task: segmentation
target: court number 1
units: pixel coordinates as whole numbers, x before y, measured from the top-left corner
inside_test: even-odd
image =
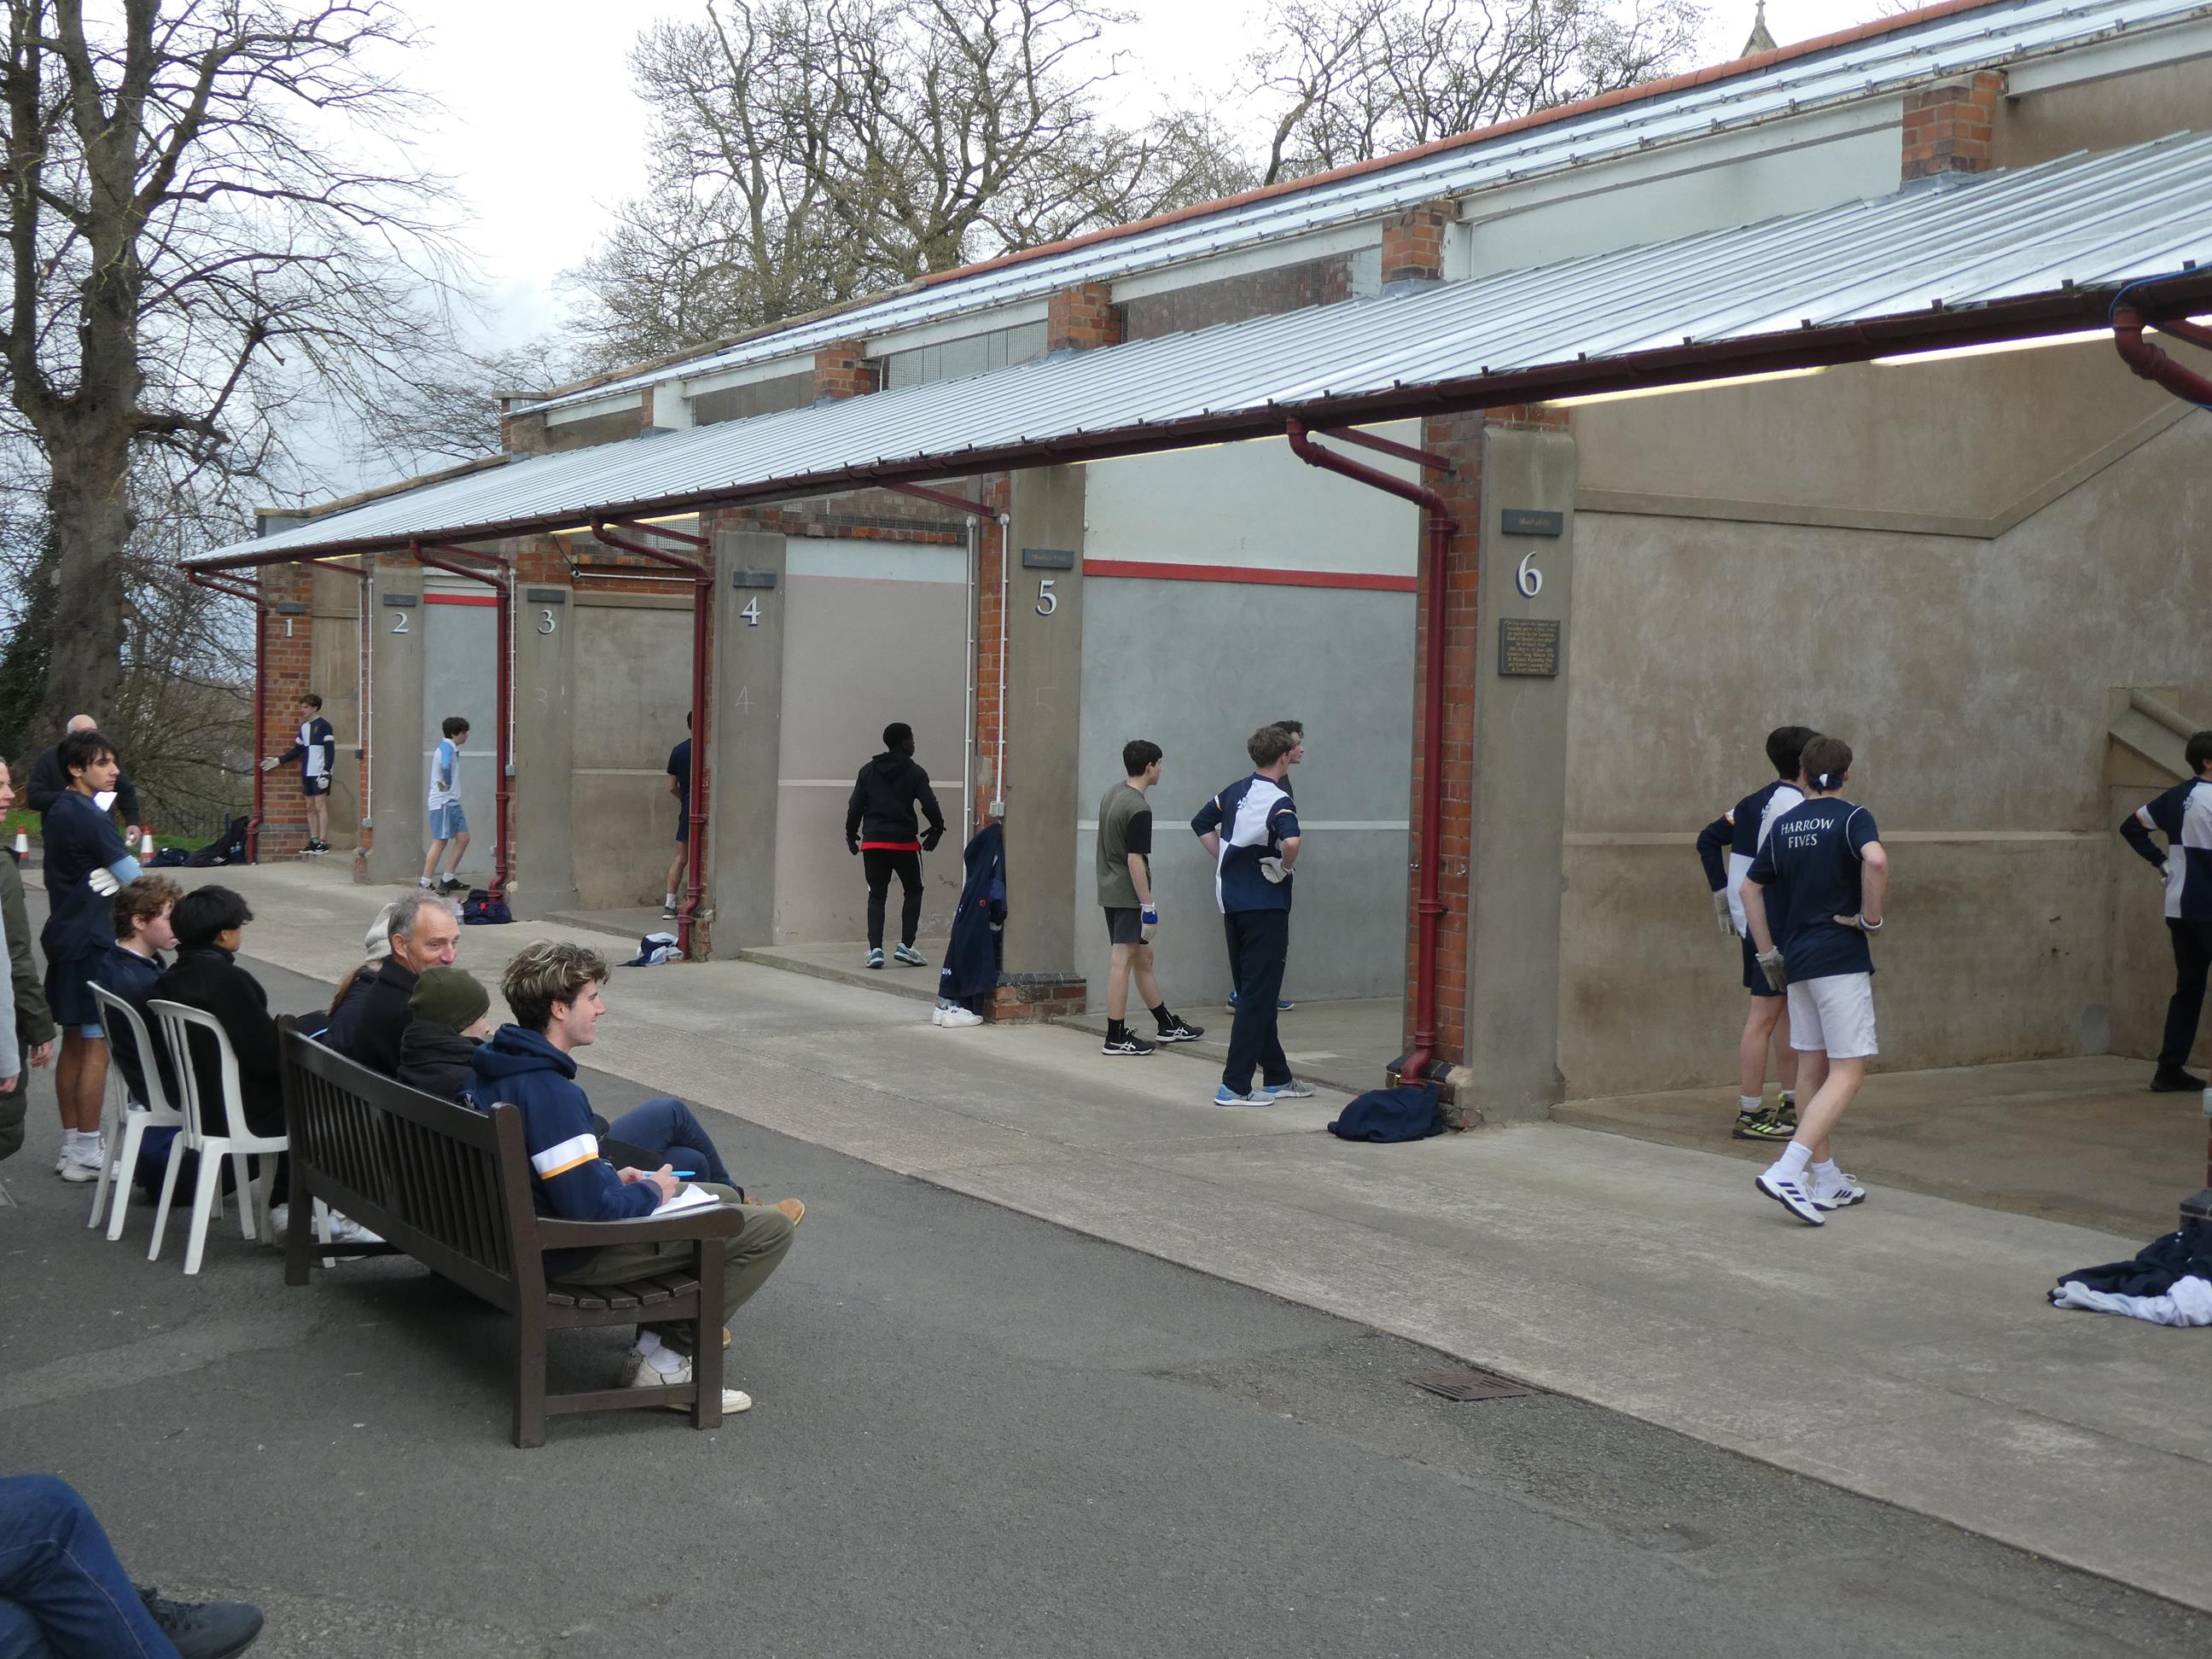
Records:
[[[748,626],[757,627],[760,622],[760,599],[756,596],[749,600],[738,613],[746,622]]]
[[[1516,579],[1517,589],[1525,597],[1533,598],[1540,594],[1543,583],[1542,573],[1534,567],[1534,551],[1524,555],[1518,565]]]
[[[1045,578],[1039,580],[1036,613],[1042,617],[1048,617],[1055,613],[1058,605],[1058,597],[1054,592],[1054,579]]]

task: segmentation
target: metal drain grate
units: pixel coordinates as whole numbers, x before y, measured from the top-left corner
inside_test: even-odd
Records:
[[[1539,1390],[1481,1370],[1466,1370],[1416,1375],[1407,1379],[1413,1385],[1455,1402],[1465,1402],[1493,1399],[1535,1395]]]

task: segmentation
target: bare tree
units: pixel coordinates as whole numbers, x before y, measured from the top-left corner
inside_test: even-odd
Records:
[[[1262,175],[1270,183],[1362,161],[1571,100],[1635,84],[1689,63],[1705,15],[1698,0],[1272,0],[1264,15],[1268,43],[1247,59],[1247,80],[1255,98],[1275,105]]]
[[[649,193],[622,210],[614,234],[570,278],[586,298],[575,324],[601,363],[629,362],[761,326],[1009,249],[1023,248],[1242,186],[1250,174],[1216,123],[1192,114],[1128,128],[1102,114],[1101,94],[1117,68],[1102,38],[1121,15],[1085,0],[713,0],[706,22],[659,25],[644,34],[632,60],[641,92],[654,110]]]
[[[89,20],[82,0],[7,0],[8,48],[0,71],[0,115],[4,115],[9,294],[1,343],[12,410],[44,458],[56,609],[67,623],[54,640],[41,723],[50,728],[73,708],[112,704],[126,669],[126,550],[145,515],[144,482],[252,476],[283,452],[288,415],[302,397],[372,404],[408,356],[442,325],[434,302],[447,246],[428,215],[441,186],[405,161],[406,124],[421,108],[380,69],[409,31],[384,0],[123,0]],[[153,451],[171,458],[166,471],[137,465]]]

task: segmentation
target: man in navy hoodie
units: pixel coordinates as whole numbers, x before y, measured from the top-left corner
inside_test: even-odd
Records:
[[[532,1194],[539,1212],[581,1222],[635,1219],[649,1215],[685,1185],[667,1164],[653,1172],[615,1166],[601,1157],[588,1097],[577,1083],[574,1050],[593,1042],[608,964],[597,952],[576,944],[538,941],[522,949],[502,975],[501,989],[518,1023],[501,1026],[473,1057],[478,1103],[509,1103],[519,1108],[533,1170]],[[772,1207],[748,1207],[742,1231],[726,1242],[724,1322],[765,1283],[792,1247],[793,1221]],[[550,1279],[590,1285],[621,1285],[690,1264],[696,1245],[679,1243],[616,1246],[602,1249],[547,1252],[544,1268]],[[623,1380],[629,1387],[673,1387],[690,1383],[697,1333],[690,1321],[641,1325]],[[750,1397],[735,1389],[724,1390],[723,1411],[731,1414],[750,1409]],[[732,1188],[702,1182],[702,1189],[727,1202],[742,1201]]]

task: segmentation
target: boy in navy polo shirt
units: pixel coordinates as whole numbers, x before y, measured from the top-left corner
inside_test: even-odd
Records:
[[[296,760],[301,764],[301,781],[307,822],[308,836],[301,853],[313,855],[328,853],[327,831],[328,798],[335,769],[336,745],[333,726],[322,714],[323,699],[319,694],[307,693],[300,701],[301,720],[295,742],[282,755],[264,758],[261,766],[265,772]]]
[[[1312,1089],[1293,1079],[1277,1034],[1278,1001],[1287,952],[1293,871],[1302,840],[1295,807],[1284,781],[1297,739],[1279,726],[1269,725],[1255,732],[1246,745],[1255,771],[1210,799],[1192,819],[1190,826],[1217,864],[1216,897],[1224,916],[1230,955],[1238,970],[1237,1002],[1224,1073],[1213,1103],[1226,1106],[1267,1105],[1282,1097],[1310,1098]],[[1261,1072],[1257,1087],[1252,1080],[1255,1064]]]
[[[2157,1091],[2202,1091],[2206,1080],[2186,1071],[2187,1060],[2195,1042],[2212,961],[2212,731],[2200,731],[2190,737],[2184,755],[2196,776],[2148,801],[2120,826],[2130,846],[2159,870],[2165,887],[2164,912],[2176,965],[2176,990],[2169,1004],[2157,1066],[2149,1087]],[[2162,854],[2151,836],[2154,830],[2164,835],[2166,847]]]
[[[1863,1201],[1865,1190],[1835,1165],[1828,1137],[1863,1081],[1866,1060],[1877,1054],[1868,936],[1881,928],[1889,866],[1871,813],[1842,798],[1853,755],[1842,740],[1822,735],[1806,744],[1802,760],[1811,797],[1775,820],[1741,888],[1759,966],[1772,985],[1787,989],[1792,1048],[1813,1059],[1801,1062],[1801,1080],[1812,1086],[1808,1069],[1825,1074],[1802,1110],[1800,1127],[1778,1160],[1757,1177],[1757,1188],[1810,1225],[1824,1224],[1826,1212]]]
[[[1776,818],[1804,799],[1801,757],[1805,744],[1816,734],[1804,726],[1776,727],[1765,740],[1765,754],[1778,777],[1747,796],[1701,831],[1695,845],[1711,892],[1720,931],[1741,945],[1742,984],[1751,998],[1739,1045],[1739,1113],[1731,1133],[1737,1139],[1788,1140],[1797,1127],[1796,1086],[1798,1066],[1790,1039],[1784,994],[1770,986],[1756,963],[1738,890]],[[1776,1066],[1781,1088],[1778,1103],[1771,1109],[1764,1108],[1763,1088],[1769,1045],[1778,1036]]]

